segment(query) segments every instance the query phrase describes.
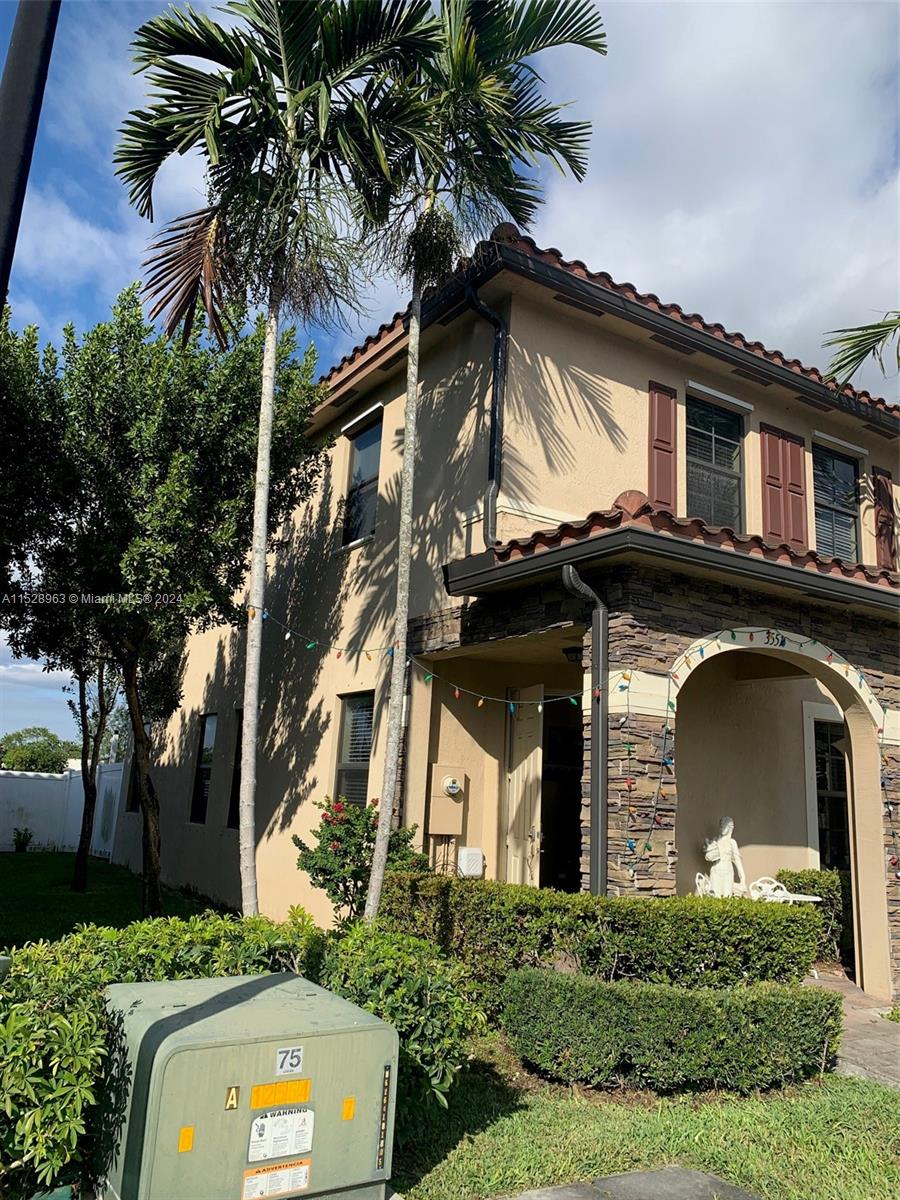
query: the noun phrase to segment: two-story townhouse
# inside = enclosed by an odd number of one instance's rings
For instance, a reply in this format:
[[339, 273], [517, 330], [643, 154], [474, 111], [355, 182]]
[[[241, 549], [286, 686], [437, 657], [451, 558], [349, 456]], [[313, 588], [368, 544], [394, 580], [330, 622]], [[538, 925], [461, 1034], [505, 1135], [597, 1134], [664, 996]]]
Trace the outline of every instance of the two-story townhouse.
[[[413, 825], [436, 867], [540, 886], [653, 896], [692, 891], [720, 817], [732, 816], [750, 881], [784, 867], [831, 866], [850, 871], [858, 982], [878, 996], [900, 989], [900, 679], [896, 559], [898, 408], [848, 386], [839, 390], [817, 371], [535, 244], [505, 224], [463, 274], [425, 304], [408, 686], [397, 818]], [[379, 794], [383, 764], [405, 380], [406, 321], [400, 313], [332, 369], [314, 430], [334, 440], [318, 494], [294, 519], [270, 565], [262, 688], [257, 855], [261, 907], [276, 916], [298, 902], [324, 920], [328, 907], [296, 868], [295, 832], [304, 837], [319, 818], [314, 803], [331, 793], [359, 803]], [[236, 903], [242, 634], [219, 628], [190, 639], [183, 702], [156, 751], [165, 877]], [[120, 816], [116, 856], [137, 866], [141, 822], [127, 812]]]

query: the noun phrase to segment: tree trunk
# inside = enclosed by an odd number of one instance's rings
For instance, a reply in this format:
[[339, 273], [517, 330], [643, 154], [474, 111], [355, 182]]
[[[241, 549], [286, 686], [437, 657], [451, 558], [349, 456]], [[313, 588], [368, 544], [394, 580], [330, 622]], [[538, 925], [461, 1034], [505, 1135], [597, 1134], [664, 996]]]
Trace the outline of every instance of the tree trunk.
[[255, 798], [259, 707], [259, 691], [265, 593], [271, 439], [274, 414], [274, 394], [280, 303], [280, 297], [273, 287], [270, 294], [266, 325], [262, 373], [255, 494], [250, 569], [243, 706], [239, 808], [239, 851], [242, 911], [245, 916], [258, 913], [256, 861]]
[[160, 880], [160, 835], [158, 799], [149, 777], [149, 747], [138, 687], [136, 662], [132, 661], [123, 666], [123, 684], [132, 727], [133, 747], [143, 824], [142, 834], [143, 876], [142, 909], [144, 917], [159, 916], [162, 911]]
[[100, 755], [100, 750], [110, 710], [105, 682], [105, 663], [101, 657], [96, 663], [97, 685], [97, 723], [93, 733], [89, 730], [87, 695], [87, 675], [78, 675], [79, 697], [79, 710], [82, 734], [81, 761], [82, 766], [83, 810], [79, 841], [76, 853], [72, 885], [72, 891], [84, 893], [87, 889], [87, 868], [95, 816], [97, 793], [96, 778]]
[[79, 841], [76, 853], [71, 889], [76, 892], [85, 892], [87, 888], [87, 864], [91, 840], [96, 802], [96, 782], [90, 771], [90, 733], [87, 709], [87, 678], [85, 672], [77, 674], [79, 712], [81, 728], [81, 773], [83, 793], [83, 811]]
[[404, 433], [397, 556], [397, 575], [394, 626], [394, 644], [391, 670], [384, 772], [375, 844], [365, 909], [365, 920], [372, 921], [377, 916], [386, 868], [397, 784], [407, 663], [407, 634], [411, 557], [419, 375], [419, 353], [422, 293], [418, 280], [414, 279], [410, 305], [406, 399], [404, 413]]

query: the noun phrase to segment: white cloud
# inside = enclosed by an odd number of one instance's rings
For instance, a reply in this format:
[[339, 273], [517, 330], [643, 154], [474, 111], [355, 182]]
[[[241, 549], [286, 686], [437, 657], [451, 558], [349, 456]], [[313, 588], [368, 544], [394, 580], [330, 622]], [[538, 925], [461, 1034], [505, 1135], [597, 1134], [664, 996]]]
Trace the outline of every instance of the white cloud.
[[[816, 366], [827, 366], [828, 352], [820, 348], [825, 330], [864, 322], [896, 305], [898, 276], [897, 76], [895, 60], [899, 14], [891, 4], [851, 3], [615, 4], [602, 6], [610, 43], [606, 60], [569, 50], [557, 53], [543, 71], [553, 98], [575, 99], [574, 112], [594, 122], [591, 167], [585, 184], [548, 176], [548, 202], [535, 224], [535, 239], [625, 281]], [[892, 397], [897, 384], [870, 367], [855, 382]]]

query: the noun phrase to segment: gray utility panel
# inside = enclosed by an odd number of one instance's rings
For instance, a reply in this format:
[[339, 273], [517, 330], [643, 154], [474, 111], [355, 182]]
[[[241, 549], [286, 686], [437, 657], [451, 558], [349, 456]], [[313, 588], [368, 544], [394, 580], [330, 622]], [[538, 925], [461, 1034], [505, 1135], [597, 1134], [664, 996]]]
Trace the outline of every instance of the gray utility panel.
[[389, 1192], [398, 1049], [397, 1033], [378, 1018], [297, 976], [287, 974], [111, 986], [106, 992], [115, 1030], [110, 1083], [103, 1089], [105, 1111], [105, 1200], [281, 1200], [324, 1196], [354, 1200], [382, 1200]]

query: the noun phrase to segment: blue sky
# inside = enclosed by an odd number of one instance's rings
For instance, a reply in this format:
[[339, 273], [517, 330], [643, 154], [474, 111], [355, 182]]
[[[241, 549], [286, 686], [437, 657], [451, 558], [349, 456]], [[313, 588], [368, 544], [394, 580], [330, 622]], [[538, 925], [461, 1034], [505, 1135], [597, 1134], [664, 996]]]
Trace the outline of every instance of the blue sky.
[[[537, 241], [714, 320], [814, 365], [825, 365], [824, 331], [877, 318], [898, 303], [898, 7], [880, 2], [833, 3], [828, 0], [601, 3], [610, 45], [606, 59], [561, 50], [542, 64], [548, 91], [594, 122], [591, 168], [583, 185], [547, 175], [547, 201], [532, 231]], [[132, 212], [110, 165], [117, 127], [128, 110], [143, 102], [143, 82], [132, 74], [127, 47], [134, 28], [165, 5], [126, 0], [64, 0], [9, 295], [15, 324], [38, 323], [43, 334], [55, 339], [67, 320], [82, 329], [105, 317], [118, 290], [137, 277], [152, 227]], [[41, 676], [39, 665], [15, 664], [0, 642], [0, 731], [38, 722], [68, 734], [72, 723], [56, 677]], [[197, 162], [180, 158], [165, 169], [158, 188], [157, 217], [164, 220], [204, 203], [203, 183]], [[348, 334], [312, 333], [323, 369], [401, 305], [396, 287], [385, 279], [371, 291], [371, 315]], [[896, 401], [898, 383], [868, 368], [856, 382]], [[0, 58], [4, 56], [16, 9], [12, 0], [0, 0]]]

